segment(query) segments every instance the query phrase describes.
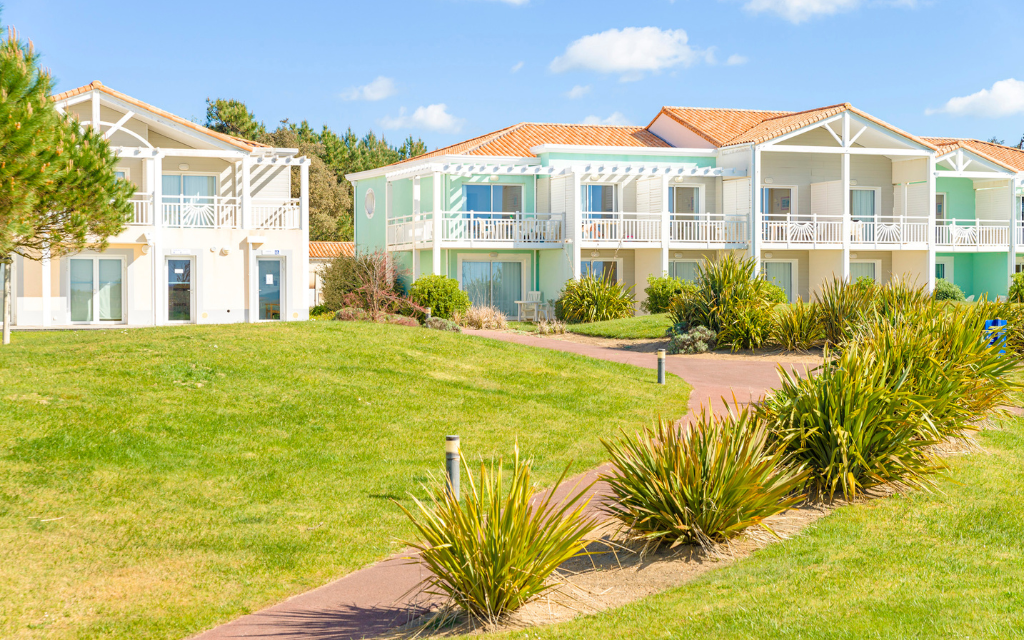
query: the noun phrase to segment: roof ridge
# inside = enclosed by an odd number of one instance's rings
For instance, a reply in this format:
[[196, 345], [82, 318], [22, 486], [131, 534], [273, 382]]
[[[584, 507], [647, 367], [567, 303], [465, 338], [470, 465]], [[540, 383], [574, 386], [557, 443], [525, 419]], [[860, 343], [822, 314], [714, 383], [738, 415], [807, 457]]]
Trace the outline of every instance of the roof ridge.
[[756, 113], [787, 113], [791, 114], [798, 112], [793, 112], [775, 109], [751, 109], [728, 107], [699, 107], [685, 106], [663, 105], [663, 109], [697, 110], [706, 111], [732, 111]]
[[830, 110], [835, 108], [842, 107], [848, 110], [854, 110], [853, 106], [847, 102], [803, 110], [802, 111], [790, 112], [786, 112], [777, 116], [765, 120], [758, 124], [760, 124], [785, 117], [799, 116], [800, 115], [814, 112]]

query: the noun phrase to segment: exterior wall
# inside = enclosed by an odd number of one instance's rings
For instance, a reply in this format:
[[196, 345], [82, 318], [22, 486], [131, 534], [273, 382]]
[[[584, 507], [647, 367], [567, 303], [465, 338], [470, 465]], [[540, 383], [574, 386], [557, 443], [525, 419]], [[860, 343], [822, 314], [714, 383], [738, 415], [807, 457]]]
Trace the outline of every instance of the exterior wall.
[[892, 258], [893, 252], [889, 251], [862, 251], [858, 250], [851, 254], [851, 261], [864, 261], [869, 260], [876, 261], [880, 261], [880, 269], [876, 273], [876, 281], [880, 284], [886, 284], [891, 280], [893, 273], [893, 262]]
[[766, 252], [762, 252], [762, 260], [766, 259], [773, 260], [797, 260], [797, 267], [795, 271], [797, 281], [795, 287], [796, 295], [800, 297], [804, 300], [809, 300], [810, 260], [810, 251], [786, 250], [773, 250]]
[[928, 281], [928, 251], [909, 251], [892, 251], [892, 267], [891, 272], [893, 277], [904, 278], [910, 283], [919, 286], [924, 286]]
[[962, 289], [966, 296], [974, 295], [978, 299], [986, 295], [991, 299], [1001, 295], [1006, 295], [1008, 291], [1009, 277], [1007, 266], [1009, 257], [1007, 252], [959, 253], [937, 253], [938, 258], [951, 258], [953, 262], [953, 282]]
[[[357, 181], [354, 192], [355, 251], [362, 253], [386, 249], [387, 219], [385, 201], [385, 189], [386, 181], [384, 176]], [[374, 194], [375, 204], [373, 216], [368, 218], [365, 206], [365, 196], [371, 189]]]
[[[762, 154], [762, 182], [769, 177], [773, 183], [758, 185], [762, 187], [780, 187], [795, 186], [797, 190], [796, 215], [824, 214], [811, 209], [811, 184], [841, 180], [841, 156], [836, 154], [782, 153], [774, 152]], [[852, 155], [850, 166], [851, 180], [857, 180], [857, 187], [875, 187], [881, 190], [881, 207], [877, 214], [885, 216], [892, 215], [894, 205], [893, 196], [891, 162], [883, 156]]]
[[808, 296], [804, 298], [805, 302], [811, 300], [816, 296], [820, 296], [824, 286], [838, 277], [842, 277], [843, 269], [843, 250], [810, 250], [808, 254]]
[[570, 279], [569, 268], [569, 258], [565, 250], [559, 249], [543, 250], [538, 252], [539, 264], [538, 287], [542, 294], [542, 299], [546, 301], [558, 298], [565, 282]]
[[975, 196], [973, 180], [966, 178], [936, 178], [936, 193], [946, 193], [946, 219], [971, 220], [975, 219]]

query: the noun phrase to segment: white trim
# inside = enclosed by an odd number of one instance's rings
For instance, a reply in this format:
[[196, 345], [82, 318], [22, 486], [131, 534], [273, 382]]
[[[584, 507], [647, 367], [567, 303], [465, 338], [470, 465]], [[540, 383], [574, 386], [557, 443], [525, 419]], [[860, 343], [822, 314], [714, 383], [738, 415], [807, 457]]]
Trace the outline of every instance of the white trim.
[[[670, 182], [669, 187], [672, 191], [672, 201], [673, 207], [676, 203], [676, 195], [673, 189], [680, 188], [696, 188], [698, 191], [697, 197], [698, 201], [696, 207], [697, 211], [692, 215], [707, 213], [706, 206], [705, 185], [700, 183], [692, 183], [684, 182], [680, 183]], [[670, 215], [678, 213], [670, 209], [669, 213]], [[678, 215], [691, 215], [681, 213]], [[669, 206], [666, 202], [665, 207]]]
[[[257, 252], [255, 259], [256, 291], [256, 307], [254, 315], [254, 322], [283, 322], [289, 320], [289, 314], [291, 310], [287, 304], [287, 260], [285, 255], [262, 256]], [[280, 266], [279, 275], [280, 280], [279, 289], [279, 319], [274, 319], [270, 318], [266, 319], [260, 319], [259, 298], [259, 290], [261, 284], [259, 280], [259, 264], [261, 261], [268, 262], [278, 262]]]
[[[758, 263], [787, 263], [791, 264], [792, 289], [789, 302], [794, 303], [799, 295], [800, 288], [799, 275], [799, 259], [795, 258], [766, 258], [761, 256]], [[767, 281], [767, 276], [764, 277]]]
[[704, 157], [716, 157], [718, 149], [710, 148], [655, 147], [608, 146], [588, 145], [554, 144], [541, 144], [530, 148], [530, 152], [535, 154], [564, 152], [569, 153], [615, 154], [632, 155], [679, 157], [695, 156]]
[[864, 264], [871, 263], [875, 265], [874, 274], [874, 281], [877, 283], [881, 283], [882, 269], [882, 259], [852, 259], [851, 257], [850, 264]]
[[[128, 323], [127, 315], [128, 311], [127, 297], [128, 287], [127, 261], [125, 256], [87, 251], [68, 256], [63, 260], [64, 264], [63, 269], [68, 284], [66, 305], [68, 324], [79, 325], [123, 325]], [[121, 265], [121, 320], [99, 320], [99, 260], [119, 260]], [[93, 267], [92, 319], [84, 321], [72, 321], [72, 286], [70, 265], [71, 260], [91, 260]], [[43, 282], [44, 289], [43, 294], [49, 296], [51, 283]]]
[[[944, 279], [949, 282], [955, 284], [954, 277], [954, 265], [955, 261], [953, 256], [937, 256], [935, 259], [936, 265], [940, 264], [944, 265]], [[1018, 264], [1022, 263], [1021, 258], [1018, 258]]]
[[[797, 185], [779, 184], [770, 183], [762, 185], [761, 189], [789, 189], [791, 192], [791, 197], [790, 216], [795, 216], [799, 214], [798, 203], [798, 195], [799, 189]], [[783, 214], [770, 214], [762, 197], [761, 209], [762, 217], [770, 215], [785, 215]]]

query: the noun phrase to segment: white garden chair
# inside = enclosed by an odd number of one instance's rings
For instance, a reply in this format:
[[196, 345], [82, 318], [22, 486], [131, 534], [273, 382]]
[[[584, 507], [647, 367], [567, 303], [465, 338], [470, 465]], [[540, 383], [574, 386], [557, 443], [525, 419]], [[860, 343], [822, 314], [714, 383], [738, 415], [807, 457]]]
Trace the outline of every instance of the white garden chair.
[[541, 291], [527, 291], [526, 300], [519, 300], [515, 301], [517, 308], [517, 320], [521, 320], [525, 311], [528, 315], [531, 310], [533, 312], [534, 322], [538, 322], [541, 309], [544, 303], [541, 300]]

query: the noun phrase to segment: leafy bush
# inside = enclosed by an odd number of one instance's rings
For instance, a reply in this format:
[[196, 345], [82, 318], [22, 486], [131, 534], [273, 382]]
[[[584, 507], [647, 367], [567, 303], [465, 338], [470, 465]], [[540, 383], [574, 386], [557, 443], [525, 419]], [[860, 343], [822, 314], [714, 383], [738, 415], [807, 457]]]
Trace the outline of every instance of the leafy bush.
[[461, 333], [462, 329], [456, 322], [444, 318], [432, 317], [426, 321], [425, 326], [428, 328], [437, 330]]
[[936, 280], [934, 295], [936, 300], [964, 301], [965, 297], [964, 292], [954, 283], [941, 278]]
[[634, 297], [632, 292], [633, 286], [626, 287], [609, 276], [598, 278], [589, 276], [576, 280], [570, 280], [566, 282], [556, 305], [556, 319], [572, 323], [594, 322], [631, 317], [634, 315]]
[[534, 505], [535, 489], [528, 462], [520, 462], [517, 448], [509, 487], [505, 486], [501, 461], [493, 463], [489, 469], [481, 464], [478, 485], [465, 465], [467, 481], [463, 486], [464, 505], [455, 499], [445, 483], [435, 483], [428, 506], [413, 497], [416, 515], [399, 504], [418, 532], [419, 540], [408, 544], [418, 551], [420, 561], [432, 575], [424, 581], [423, 591], [446, 598], [475, 619], [491, 623], [518, 609], [531, 599], [557, 586], [549, 577], [561, 563], [585, 553], [584, 537], [594, 529], [595, 523], [582, 514], [588, 501], [583, 497], [589, 486], [553, 504], [553, 491]]
[[369, 319], [369, 316], [366, 311], [360, 308], [352, 307], [345, 307], [337, 311], [335, 315], [335, 320], [342, 321], [364, 321]]
[[772, 282], [765, 280], [763, 285], [761, 285], [761, 289], [767, 302], [772, 305], [776, 305], [788, 303], [789, 301], [784, 289]]
[[693, 354], [706, 352], [714, 348], [716, 341], [716, 334], [706, 327], [698, 326], [691, 329], [685, 332], [673, 335], [669, 347], [669, 353], [676, 354]]
[[339, 256], [321, 271], [323, 302], [331, 311], [353, 306], [363, 309], [376, 321], [383, 321], [385, 315], [399, 311], [422, 313], [423, 309], [414, 302], [405, 297], [401, 289], [397, 272], [392, 261], [383, 250], [370, 253], [360, 253], [353, 256]]
[[309, 313], [310, 317], [322, 315], [326, 313], [330, 313], [332, 311], [326, 305], [322, 304], [310, 308]]
[[411, 285], [408, 295], [411, 300], [423, 307], [430, 308], [432, 316], [447, 319], [452, 319], [455, 313], [465, 312], [470, 306], [470, 300], [467, 294], [460, 289], [458, 281], [449, 277], [438, 275], [428, 275], [420, 278]]
[[686, 428], [679, 428], [670, 421], [660, 420], [656, 426], [614, 442], [602, 441], [611, 458], [613, 470], [601, 478], [608, 483], [614, 498], [601, 508], [616, 519], [634, 536], [653, 546], [695, 543], [704, 546], [729, 539], [751, 525], [763, 525], [763, 519], [787, 509], [803, 499], [795, 494], [805, 481], [806, 471], [789, 466], [786, 454], [770, 442], [769, 433], [746, 409], [719, 419], [707, 410]]
[[473, 305], [468, 308], [465, 313], [456, 313], [453, 320], [461, 326], [476, 329], [482, 329], [503, 330], [508, 328], [508, 324], [507, 319], [503, 312], [494, 307]]
[[648, 285], [645, 291], [647, 298], [641, 304], [641, 309], [650, 314], [664, 313], [669, 310], [670, 301], [674, 296], [681, 295], [685, 296], [693, 292], [696, 288], [694, 284], [680, 279], [668, 276], [659, 277], [648, 276], [647, 281]]
[[762, 300], [745, 300], [733, 303], [722, 312], [720, 316], [721, 326], [716, 338], [719, 345], [730, 345], [734, 352], [739, 349], [758, 349], [768, 344], [774, 324], [773, 308]]
[[1012, 277], [1008, 292], [1008, 301], [1015, 303], [1024, 303], [1024, 273], [1015, 273]]
[[407, 316], [395, 314], [389, 314], [380, 321], [390, 324], [409, 327], [419, 327], [420, 323], [414, 318]]
[[556, 320], [554, 321], [542, 320], [537, 324], [538, 333], [541, 335], [566, 334], [566, 327], [565, 323]]
[[805, 351], [815, 346], [824, 338], [824, 334], [815, 305], [811, 303], [804, 303], [802, 299], [798, 298], [795, 304], [777, 308], [770, 336], [770, 342], [787, 351]]

